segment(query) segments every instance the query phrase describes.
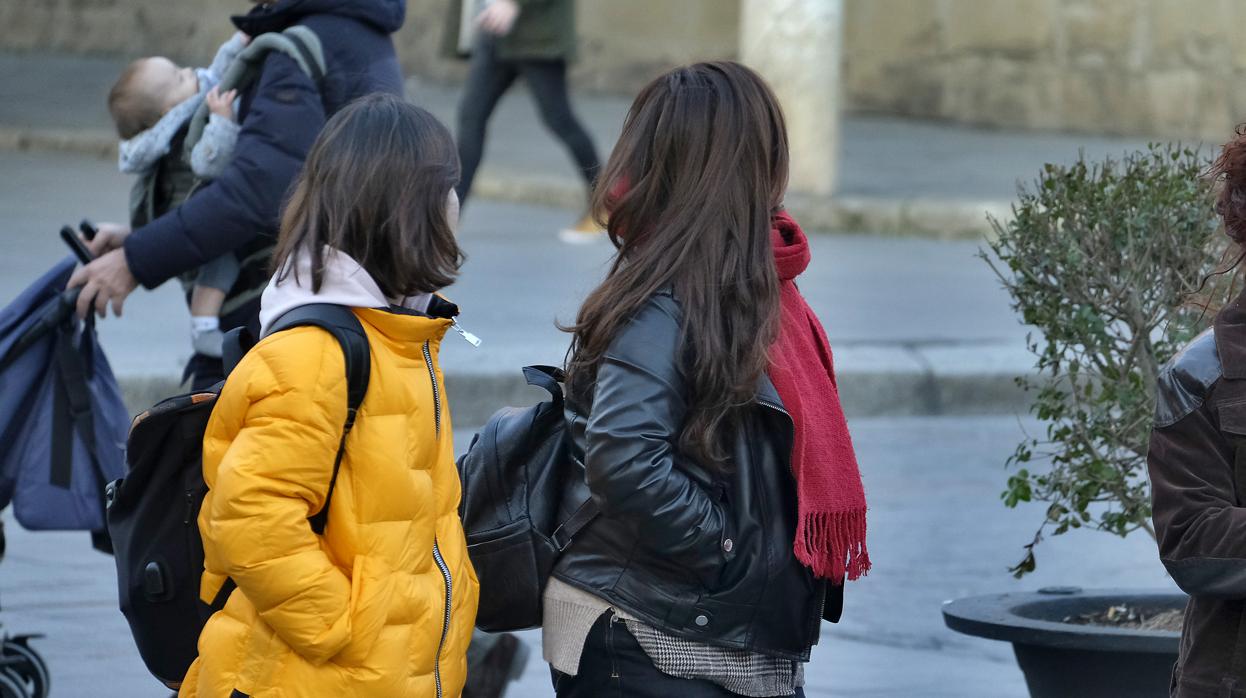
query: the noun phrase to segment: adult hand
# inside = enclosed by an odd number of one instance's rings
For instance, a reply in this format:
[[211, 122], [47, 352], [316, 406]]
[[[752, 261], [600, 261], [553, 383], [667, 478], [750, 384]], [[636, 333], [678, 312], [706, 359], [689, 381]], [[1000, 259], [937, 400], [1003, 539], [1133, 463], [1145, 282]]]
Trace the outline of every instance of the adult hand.
[[516, 0], [492, 0], [477, 17], [476, 23], [479, 28], [495, 36], [504, 36], [510, 33], [520, 12], [520, 8]]
[[92, 240], [84, 242], [94, 257], [98, 257], [112, 250], [120, 248], [123, 244], [125, 239], [131, 232], [130, 226], [116, 223], [103, 222], [97, 225], [97, 234]]
[[111, 303], [115, 315], [121, 317], [123, 303], [128, 296], [138, 285], [128, 266], [123, 249], [113, 249], [99, 257], [87, 265], [78, 268], [71, 277], [68, 283], [69, 288], [82, 287], [77, 304], [77, 312], [80, 318], [85, 318], [92, 309], [102, 318], [106, 316], [107, 307]]

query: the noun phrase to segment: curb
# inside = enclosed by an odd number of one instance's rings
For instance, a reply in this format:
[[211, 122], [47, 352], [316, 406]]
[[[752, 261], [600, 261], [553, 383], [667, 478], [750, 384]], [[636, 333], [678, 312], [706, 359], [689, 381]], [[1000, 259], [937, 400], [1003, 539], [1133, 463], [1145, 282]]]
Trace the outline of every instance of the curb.
[[0, 149], [20, 151], [46, 151], [76, 153], [107, 159], [115, 159], [117, 155], [117, 142], [111, 133], [91, 130], [23, 128], [0, 126]]
[[[1029, 397], [1016, 385], [1016, 373], [993, 372], [971, 373], [941, 372], [920, 369], [911, 371], [846, 371], [838, 374], [844, 408], [850, 418], [973, 415], [1023, 414], [1029, 409]], [[504, 373], [449, 373], [445, 380], [454, 422], [462, 428], [483, 425], [496, 410], [507, 405], [529, 405], [542, 398], [543, 392], [528, 386], [517, 370]], [[184, 392], [177, 376], [120, 376], [119, 383], [131, 414], [136, 414], [165, 398]]]
[[[922, 237], [941, 240], [987, 239], [995, 235], [989, 218], [1007, 221], [1012, 214], [1010, 201], [988, 200], [913, 198], [887, 198], [844, 196], [825, 198], [794, 194], [787, 198], [786, 205], [807, 229], [830, 232], [871, 233]], [[473, 196], [505, 202], [543, 205], [580, 211], [584, 208], [584, 192], [580, 182], [568, 178], [528, 173], [508, 172], [486, 165], [473, 183]]]
[[[1011, 202], [994, 200], [858, 197], [849, 195], [825, 198], [794, 194], [787, 199], [788, 207], [807, 229], [820, 231], [882, 234], [921, 237], [944, 240], [959, 239], [979, 239], [994, 235], [987, 215], [1004, 221], [1011, 217]], [[473, 196], [504, 202], [550, 206], [579, 211], [585, 206], [582, 184], [572, 178], [503, 169], [486, 165], [475, 180]], [[108, 159], [116, 158], [116, 140], [110, 132], [95, 130], [81, 131], [0, 126], [0, 150], [70, 152]]]

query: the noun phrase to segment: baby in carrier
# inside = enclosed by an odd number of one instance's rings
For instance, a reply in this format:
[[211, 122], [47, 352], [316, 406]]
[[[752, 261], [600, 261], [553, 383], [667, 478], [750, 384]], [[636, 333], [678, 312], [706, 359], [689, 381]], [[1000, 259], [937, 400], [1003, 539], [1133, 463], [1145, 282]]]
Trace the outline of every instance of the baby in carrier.
[[[180, 144], [189, 123], [202, 103], [206, 102], [211, 112], [202, 136], [191, 151], [188, 165], [198, 181], [215, 178], [230, 161], [240, 131], [235, 116], [236, 89], [220, 93], [218, 85], [226, 69], [249, 42], [245, 34], [237, 33], [220, 48], [211, 65], [205, 69], [181, 68], [163, 56], [137, 59], [127, 67], [110, 91], [108, 107], [122, 141], [119, 148], [119, 168], [123, 173], [151, 177], [161, 170], [162, 162], [169, 158], [181, 159], [186, 157]], [[240, 268], [237, 258], [231, 252], [213, 260], [198, 269], [190, 295], [193, 346], [197, 353], [219, 358], [223, 338], [220, 328], [220, 315], [227, 293], [237, 280]], [[194, 189], [192, 184], [176, 197], [182, 199]]]

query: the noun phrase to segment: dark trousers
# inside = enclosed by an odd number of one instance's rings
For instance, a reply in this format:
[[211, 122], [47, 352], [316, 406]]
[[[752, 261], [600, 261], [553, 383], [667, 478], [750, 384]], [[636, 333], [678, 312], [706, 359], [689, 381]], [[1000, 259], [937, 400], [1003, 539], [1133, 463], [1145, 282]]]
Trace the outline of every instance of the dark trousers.
[[[657, 669], [622, 621], [618, 619], [608, 610], [597, 621], [590, 631], [584, 647], [577, 676], [570, 676], [552, 670], [556, 698], [734, 698], [738, 695], [708, 681], [676, 678], [663, 673]], [[796, 689], [795, 698], [804, 698], [803, 689]]]
[[497, 58], [493, 39], [483, 35], [473, 50], [469, 72], [458, 114], [458, 145], [461, 164], [461, 180], [456, 190], [461, 203], [467, 200], [476, 171], [482, 157], [487, 123], [498, 101], [520, 75], [525, 79], [536, 101], [543, 123], [569, 150], [590, 190], [600, 167], [597, 152], [591, 138], [570, 108], [566, 78], [566, 63], [562, 60], [532, 60], [502, 61]]

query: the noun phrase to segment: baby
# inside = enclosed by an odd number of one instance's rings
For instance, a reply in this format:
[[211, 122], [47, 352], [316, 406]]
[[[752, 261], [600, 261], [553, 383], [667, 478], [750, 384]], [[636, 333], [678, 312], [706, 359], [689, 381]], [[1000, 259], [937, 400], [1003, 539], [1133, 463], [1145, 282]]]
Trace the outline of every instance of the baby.
[[[195, 177], [206, 180], [216, 177], [228, 163], [236, 143], [239, 130], [234, 114], [235, 90], [219, 93], [217, 86], [226, 68], [250, 40], [240, 32], [221, 46], [209, 69], [198, 69], [178, 66], [164, 57], [139, 58], [126, 68], [110, 92], [108, 107], [122, 141], [119, 148], [119, 168], [123, 173], [155, 177], [164, 158], [184, 158], [178, 138], [205, 99], [211, 112], [201, 138], [192, 150], [189, 165]], [[226, 254], [202, 266], [197, 273], [191, 293], [192, 340], [196, 353], [217, 357], [221, 356], [220, 314], [227, 294], [239, 275], [239, 263], [233, 254]]]

